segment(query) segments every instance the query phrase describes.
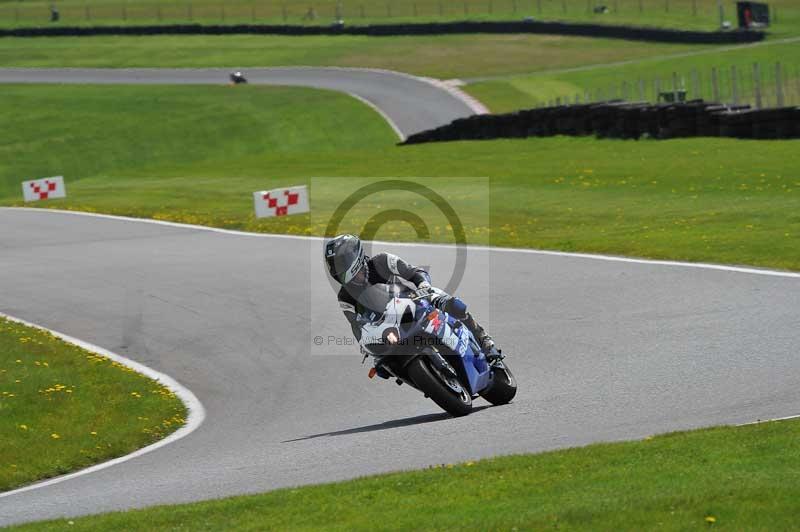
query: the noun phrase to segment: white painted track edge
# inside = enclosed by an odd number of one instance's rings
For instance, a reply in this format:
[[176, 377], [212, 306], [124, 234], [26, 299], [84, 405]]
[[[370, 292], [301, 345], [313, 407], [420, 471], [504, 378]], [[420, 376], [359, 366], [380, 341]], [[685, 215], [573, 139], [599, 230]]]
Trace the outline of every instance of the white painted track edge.
[[149, 367], [103, 348], [37, 324], [0, 312], [0, 316], [10, 321], [48, 332], [66, 342], [106, 357], [154, 380], [171, 390], [187, 407], [188, 413], [186, 424], [166, 437], [154, 443], [128, 454], [64, 475], [36, 482], [13, 490], [0, 493], [0, 498], [6, 497], [56, 484], [81, 476], [105, 469], [151, 452], [186, 437], [200, 426], [205, 418], [205, 410], [202, 404], [193, 392], [171, 377]]
[[347, 94], [369, 107], [380, 115], [388, 124], [402, 143], [406, 138], [397, 125], [384, 111], [367, 99], [354, 93], [348, 92]]
[[[785, 271], [751, 267], [697, 262], [688, 262], [638, 258], [599, 254], [542, 250], [526, 248], [498, 247], [475, 245], [470, 245], [468, 249], [505, 253], [517, 253], [564, 257], [657, 266], [703, 269], [755, 275], [769, 276], [800, 279], [800, 272]], [[166, 221], [115, 215], [58, 209], [27, 207], [0, 207], [2, 209], [35, 212], [46, 212], [112, 219], [122, 221], [144, 223], [247, 237], [296, 239], [321, 241], [324, 237], [265, 233], [257, 233]], [[372, 241], [376, 244], [396, 246], [432, 247], [455, 247], [455, 244]]]

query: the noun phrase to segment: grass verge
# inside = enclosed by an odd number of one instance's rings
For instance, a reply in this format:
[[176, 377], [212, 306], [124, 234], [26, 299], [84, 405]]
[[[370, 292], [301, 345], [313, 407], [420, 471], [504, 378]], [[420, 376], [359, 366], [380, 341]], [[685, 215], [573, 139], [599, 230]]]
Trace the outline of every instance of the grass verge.
[[[714, 0], [612, 0], [602, 3], [608, 8], [606, 13], [595, 13], [590, 8], [601, 4], [575, 0], [465, 0], [453, 1], [431, 0], [317, 0], [306, 3], [277, 0], [191, 0], [172, 0], [125, 2], [118, 0], [59, 0], [57, 4], [61, 17], [60, 25], [147, 24], [184, 23], [193, 22], [209, 24], [263, 23], [270, 24], [329, 24], [340, 16], [349, 25], [460, 20], [520, 20], [525, 17], [547, 20], [652, 26], [712, 31], [719, 27], [718, 1]], [[0, 2], [0, 26], [54, 26], [49, 20], [51, 2], [39, 0], [29, 0], [23, 3]], [[786, 32], [800, 27], [800, 12], [794, 0], [773, 0], [769, 3], [772, 10], [773, 31]], [[735, 1], [723, 0], [725, 19], [737, 26]], [[313, 10], [315, 19], [308, 19], [309, 8]]]
[[328, 66], [384, 68], [421, 75], [448, 78], [500, 75], [648, 57], [708, 48], [699, 46], [652, 43], [645, 44], [620, 40], [536, 35], [465, 35], [386, 37], [343, 36], [327, 37], [310, 36], [300, 37], [238, 35], [232, 36], [69, 37], [0, 39], [0, 67], [209, 67]]
[[[369, 477], [340, 483], [279, 490], [262, 494], [184, 505], [160, 507], [74, 519], [69, 530], [150, 530], [154, 529], [265, 530], [397, 530], [421, 529], [440, 530], [538, 530], [549, 529], [604, 530], [696, 530], [714, 528], [734, 530], [787, 530], [796, 528], [796, 502], [800, 494], [800, 421], [783, 421], [740, 427], [724, 427], [668, 434], [625, 443], [602, 444], [541, 454], [511, 456], [415, 471]], [[12, 528], [18, 530], [62, 530], [66, 519]]]
[[[470, 218], [469, 203], [487, 199], [454, 179], [443, 181], [448, 200], [467, 213], [462, 222], [472, 230], [469, 243], [604, 253], [679, 260], [744, 264], [800, 270], [800, 141], [746, 141], [708, 138], [661, 141], [621, 141], [562, 137], [537, 139], [444, 143], [396, 148], [391, 131], [377, 114], [347, 97], [306, 90], [295, 93], [308, 101], [293, 118], [290, 89], [151, 87], [9, 87], [0, 109], [17, 127], [0, 133], [0, 145], [9, 150], [0, 164], [0, 205], [22, 205], [19, 181], [32, 176], [65, 175], [69, 197], [38, 205], [176, 221], [252, 231], [297, 234], [321, 234], [337, 202], [314, 200], [334, 197], [363, 178], [396, 177], [441, 179], [461, 176], [490, 178], [491, 219]], [[341, 177], [321, 182], [311, 195], [315, 214], [256, 220], [252, 213], [252, 191], [302, 183], [314, 177]], [[413, 239], [409, 226], [398, 222], [384, 226], [378, 236], [387, 239]], [[362, 216], [369, 216], [392, 198], [377, 196], [360, 205]], [[346, 219], [342, 230], [358, 231], [363, 218]], [[432, 221], [438, 213], [423, 204], [415, 212]], [[448, 241], [444, 223], [430, 235], [433, 240]], [[174, 102], [186, 102], [184, 111], [172, 114]]]
[[65, 342], [47, 332], [22, 325], [0, 317], [0, 493], [41, 479], [63, 474], [126, 454], [161, 439], [183, 425], [186, 412], [184, 405], [169, 389], [118, 363]]
[[[572, 102], [577, 94], [584, 101], [587, 90], [595, 100], [624, 97], [631, 100], [639, 100], [638, 88], [640, 80], [644, 82], [644, 100], [656, 101], [656, 83], [665, 91], [672, 89], [673, 73], [678, 76], [679, 86], [689, 91], [688, 97], [714, 101], [712, 69], [717, 69], [719, 81], [719, 100], [733, 102], [732, 66], [737, 69], [738, 97], [740, 102], [752, 102], [754, 93], [753, 78], [753, 64], [760, 63], [765, 105], [776, 105], [775, 82], [776, 63], [781, 62], [786, 106], [800, 104], [800, 41], [782, 43], [777, 41], [755, 46], [732, 47], [698, 50], [690, 55], [674, 57], [653, 57], [619, 65], [598, 66], [572, 70], [566, 67], [560, 72], [545, 72], [477, 81], [468, 84], [464, 89], [477, 98], [494, 112], [506, 112], [533, 107], [558, 99]], [[696, 84], [693, 76], [693, 70], [697, 73]], [[627, 85], [627, 96], [623, 84]]]

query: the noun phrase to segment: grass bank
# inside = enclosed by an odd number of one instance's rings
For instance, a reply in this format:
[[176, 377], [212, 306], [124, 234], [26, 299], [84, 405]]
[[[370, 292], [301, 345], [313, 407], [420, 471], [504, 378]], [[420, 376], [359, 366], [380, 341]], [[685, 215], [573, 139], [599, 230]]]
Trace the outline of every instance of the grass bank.
[[[61, 0], [53, 3], [40, 0], [30, 0], [23, 3], [8, 1], [0, 2], [0, 26], [29, 26], [95, 24], [154, 24], [195, 22], [211, 24], [258, 23], [281, 24], [329, 24], [340, 17], [348, 24], [358, 24], [463, 20], [519, 20], [525, 17], [548, 20], [653, 26], [713, 31], [719, 27], [719, 14], [716, 0], [612, 0], [602, 3], [587, 4], [584, 0], [465, 0], [453, 1], [431, 0], [316, 0], [308, 2], [285, 2], [281, 0], [173, 0], [125, 2], [118, 0]], [[770, 5], [773, 15], [773, 31], [783, 33], [800, 28], [800, 10], [793, 0], [771, 0]], [[723, 0], [725, 19], [736, 25], [735, 1]], [[57, 4], [62, 20], [55, 24], [49, 22], [50, 7]], [[590, 7], [602, 5], [608, 7], [605, 13], [595, 13]]]
[[[605, 253], [680, 260], [731, 263], [800, 270], [800, 141], [742, 141], [731, 139], [692, 139], [661, 141], [618, 141], [587, 138], [558, 138], [449, 143], [396, 147], [391, 131], [375, 112], [344, 96], [308, 90], [247, 88], [127, 87], [26, 87], [8, 87], [0, 110], [16, 124], [15, 131], [0, 132], [0, 144], [8, 150], [0, 165], [0, 205], [22, 205], [19, 181], [30, 176], [65, 175], [70, 197], [38, 205], [161, 219], [251, 231], [321, 235], [337, 202], [314, 199], [331, 197], [365, 177], [490, 177], [490, 220], [467, 214], [463, 221], [472, 231], [470, 243]], [[317, 182], [312, 194], [313, 215], [258, 220], [252, 215], [252, 191], [305, 182], [313, 177], [338, 177], [346, 179]], [[455, 180], [441, 180], [450, 202], [486, 202], [486, 197]], [[409, 226], [390, 223], [381, 238], [410, 238]], [[362, 204], [365, 216], [386, 205], [387, 198], [375, 197]], [[341, 229], [358, 231], [364, 219], [353, 219]], [[422, 204], [416, 212], [425, 219], [436, 213]], [[431, 235], [433, 240], [446, 240], [444, 229]], [[307, 104], [293, 108], [295, 94]]]
[[648, 57], [700, 49], [695, 45], [645, 44], [619, 40], [537, 35], [463, 35], [398, 37], [330, 36], [293, 37], [239, 35], [233, 36], [69, 37], [0, 39], [0, 67], [183, 67], [332, 66], [385, 68], [420, 75], [448, 78], [500, 75]]
[[[70, 530], [226, 529], [231, 530], [406, 530], [411, 529], [460, 530], [531, 530], [554, 529], [587, 530], [696, 530], [714, 528], [733, 530], [787, 530], [796, 528], [796, 502], [800, 494], [800, 421], [783, 421], [735, 428], [725, 427], [663, 435], [625, 443], [601, 444], [543, 454], [512, 456], [438, 467], [426, 470], [375, 476], [340, 483], [279, 490], [259, 495], [231, 498], [187, 505], [167, 506], [70, 520]], [[67, 519], [12, 528], [16, 530], [63, 530]]]
[[673, 87], [673, 74], [677, 75], [679, 86], [687, 90], [689, 98], [701, 98], [714, 101], [712, 69], [717, 69], [719, 100], [733, 102], [733, 75], [736, 79], [739, 102], [750, 101], [754, 95], [753, 64], [760, 63], [762, 86], [766, 105], [776, 105], [775, 87], [776, 63], [781, 63], [786, 104], [800, 105], [800, 41], [784, 42], [768, 42], [755, 46], [725, 47], [693, 51], [687, 55], [680, 53], [675, 57], [651, 57], [624, 64], [615, 64], [582, 68], [572, 70], [568, 67], [554, 71], [479, 80], [469, 83], [464, 89], [495, 112], [507, 112], [544, 104], [557, 98], [572, 102], [577, 94], [584, 102], [586, 91], [596, 100], [624, 97], [633, 100], [639, 100], [639, 82], [644, 82], [644, 100], [656, 101], [656, 85], [665, 91]]
[[0, 317], [0, 492], [24, 485], [37, 480], [66, 473], [123, 455], [161, 439], [184, 424], [186, 409], [180, 400], [167, 388], [113, 361], [64, 342], [47, 332], [27, 327]]

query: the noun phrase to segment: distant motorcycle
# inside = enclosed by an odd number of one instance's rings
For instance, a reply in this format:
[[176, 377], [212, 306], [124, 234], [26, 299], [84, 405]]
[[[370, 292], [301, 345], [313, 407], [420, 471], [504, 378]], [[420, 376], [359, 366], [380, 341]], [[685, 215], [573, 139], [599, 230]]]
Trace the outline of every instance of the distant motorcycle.
[[411, 290], [403, 285], [389, 284], [375, 284], [366, 289], [358, 300], [370, 313], [370, 321], [362, 323], [361, 347], [366, 359], [370, 355], [374, 357], [374, 368], [370, 370], [370, 379], [376, 374], [385, 378], [395, 377], [397, 384], [406, 383], [420, 391], [453, 416], [462, 416], [471, 413], [473, 398], [480, 396], [495, 405], [506, 404], [512, 400], [517, 390], [516, 380], [502, 359], [489, 364], [472, 334], [460, 321], [430, 304], [430, 293], [425, 290]]
[[233, 84], [244, 84], [248, 83], [247, 79], [241, 74], [243, 73], [236, 71], [238, 72], [231, 73], [230, 75], [230, 79]]

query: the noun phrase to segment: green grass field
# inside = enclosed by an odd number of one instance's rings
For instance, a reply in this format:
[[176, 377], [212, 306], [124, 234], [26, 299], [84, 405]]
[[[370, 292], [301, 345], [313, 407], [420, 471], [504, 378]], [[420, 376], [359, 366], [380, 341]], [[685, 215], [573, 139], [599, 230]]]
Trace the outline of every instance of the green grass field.
[[797, 501], [800, 496], [800, 421], [785, 421], [735, 428], [729, 427], [663, 435], [632, 442], [605, 444], [541, 454], [505, 457], [439, 467], [426, 470], [369, 477], [340, 483], [279, 490], [263, 494], [177, 506], [169, 506], [69, 520], [60, 520], [12, 528], [16, 530], [168, 530], [407, 530], [562, 530], [788, 530], [797, 529]]
[[[644, 82], [644, 100], [656, 101], [655, 86], [658, 82], [663, 90], [670, 90], [673, 85], [673, 74], [677, 74], [679, 86], [689, 91], [688, 97], [714, 101], [712, 69], [717, 68], [719, 83], [719, 100], [733, 102], [732, 66], [738, 69], [737, 76], [739, 101], [751, 103], [754, 97], [753, 64], [760, 64], [765, 101], [766, 105], [776, 105], [776, 63], [781, 62], [783, 73], [785, 104], [800, 105], [800, 41], [788, 42], [769, 42], [760, 46], [697, 50], [685, 55], [646, 58], [623, 65], [612, 65], [573, 69], [566, 67], [561, 71], [543, 70], [534, 74], [502, 76], [471, 83], [464, 89], [496, 112], [505, 112], [542, 105], [559, 98], [572, 102], [576, 95], [584, 101], [587, 90], [595, 100], [614, 97], [622, 97], [626, 83], [628, 90], [626, 99], [639, 100], [638, 88], [640, 80]], [[697, 86], [693, 81], [693, 70], [697, 75]]]
[[651, 44], [645, 47], [638, 43], [618, 40], [524, 35], [463, 35], [377, 38], [360, 36], [308, 37], [242, 36], [190, 36], [0, 39], [0, 66], [9, 67], [182, 67], [317, 66], [340, 66], [385, 68], [421, 75], [445, 78], [502, 75], [602, 63], [624, 59], [637, 59], [696, 50], [692, 45]]
[[[662, 141], [619, 141], [561, 137], [557, 138], [447, 143], [397, 147], [391, 131], [377, 114], [348, 97], [319, 91], [250, 87], [173, 87], [9, 86], [0, 109], [17, 127], [0, 134], [0, 144], [7, 151], [0, 164], [0, 205], [22, 205], [19, 181], [34, 176], [65, 175], [70, 196], [65, 200], [54, 200], [42, 206], [86, 210], [257, 231], [300, 234], [321, 234], [333, 205], [319, 205], [313, 218], [304, 215], [258, 221], [252, 215], [251, 191], [305, 182], [313, 177], [491, 177], [492, 214], [487, 228], [484, 220], [463, 220], [475, 225], [472, 243], [619, 254], [646, 257], [747, 264], [800, 270], [800, 177], [797, 173], [800, 141], [743, 141], [728, 139], [693, 139]], [[335, 183], [311, 193], [321, 197], [339, 187]], [[454, 181], [451, 197], [458, 198], [459, 187]]]
[[165, 387], [113, 361], [61, 341], [49, 333], [0, 318], [0, 492], [24, 485], [37, 480], [65, 473], [129, 453], [165, 437], [184, 424], [186, 409], [179, 399]]
[[[465, 20], [520, 20], [525, 17], [539, 19], [684, 28], [688, 29], [715, 30], [720, 25], [716, 0], [416, 0], [313, 0], [308, 2], [273, 0], [164, 0], [160, 1], [80, 0], [33, 1], [20, 2], [6, 0], [0, 3], [0, 26], [51, 26], [49, 5], [57, 5], [61, 15], [60, 25], [141, 24], [196, 22], [210, 24], [252, 23], [295, 24], [330, 24], [339, 14], [347, 24]], [[770, 4], [774, 21], [771, 31], [778, 35], [796, 33], [800, 28], [800, 8], [794, 0], [771, 0]], [[736, 25], [735, 1], [723, 0], [725, 19]], [[610, 12], [596, 15], [591, 7], [605, 5]], [[316, 18], [306, 17], [311, 7]]]

